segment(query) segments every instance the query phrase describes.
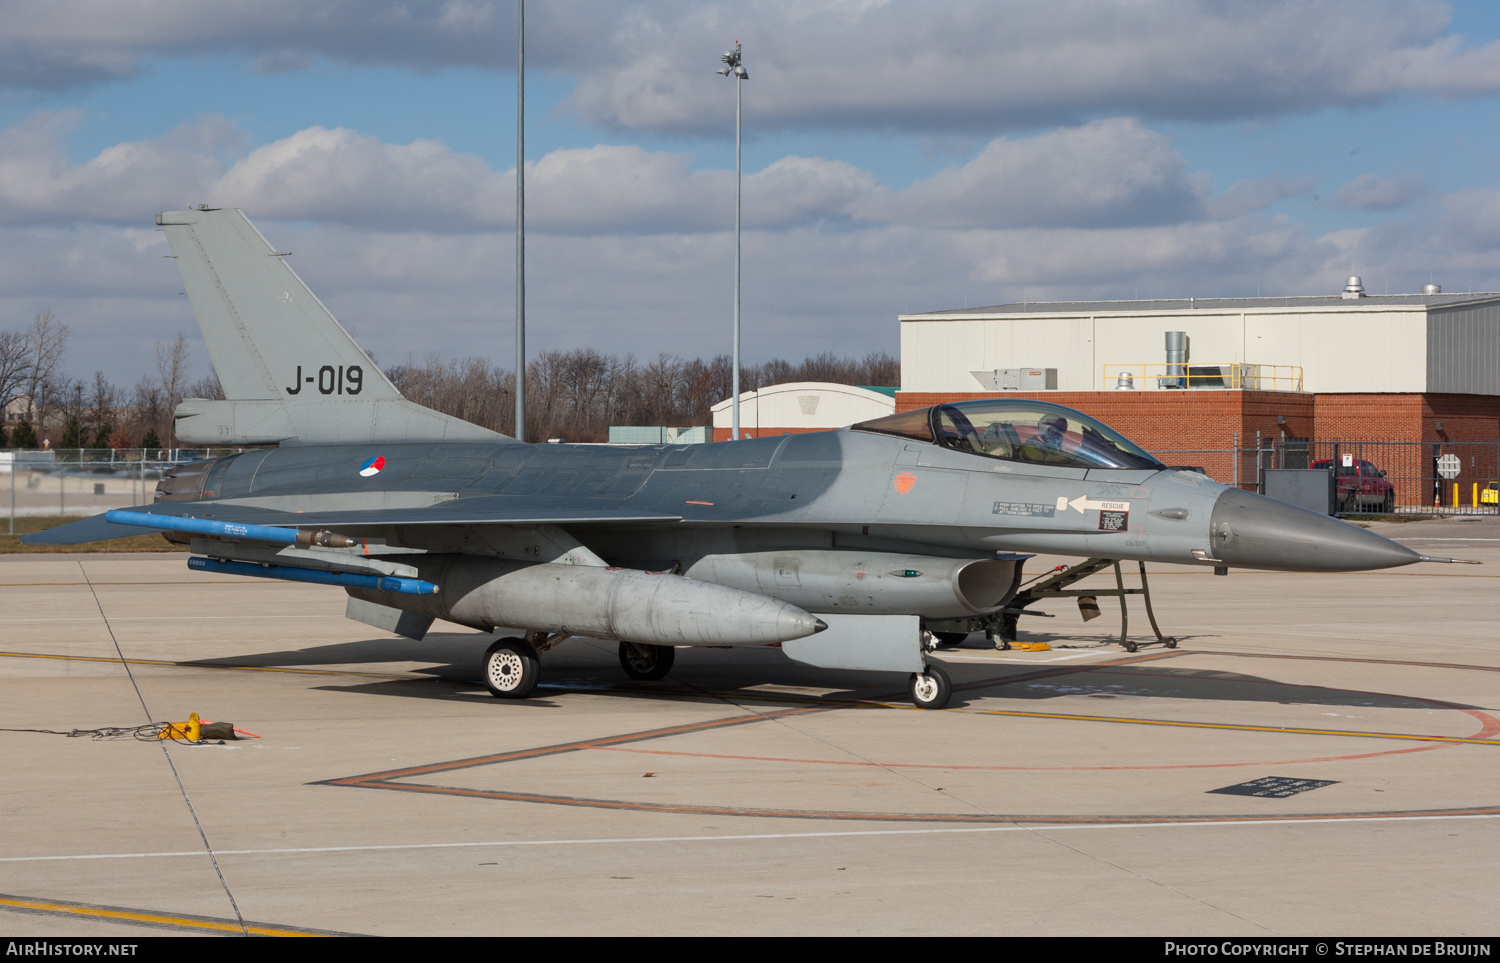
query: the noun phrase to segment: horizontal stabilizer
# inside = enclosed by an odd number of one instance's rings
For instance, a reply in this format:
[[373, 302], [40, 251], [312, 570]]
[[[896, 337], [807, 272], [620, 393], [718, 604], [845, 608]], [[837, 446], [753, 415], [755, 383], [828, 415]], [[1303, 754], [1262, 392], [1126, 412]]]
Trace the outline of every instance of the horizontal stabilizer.
[[[22, 536], [20, 542], [30, 545], [75, 545], [149, 534], [151, 530], [145, 530], [138, 526], [117, 524], [107, 521], [104, 514]], [[138, 509], [144, 511], [147, 506], [142, 506]]]

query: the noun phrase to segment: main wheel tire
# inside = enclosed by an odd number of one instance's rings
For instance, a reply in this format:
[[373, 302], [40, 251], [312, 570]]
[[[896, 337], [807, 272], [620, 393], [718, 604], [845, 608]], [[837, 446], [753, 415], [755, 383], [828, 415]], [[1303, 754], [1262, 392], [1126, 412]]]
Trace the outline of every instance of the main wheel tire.
[[913, 673], [909, 680], [909, 690], [913, 703], [918, 707], [924, 709], [940, 709], [946, 707], [951, 695], [951, 681], [945, 669], [937, 663], [928, 663], [923, 673]]
[[540, 663], [534, 648], [522, 638], [502, 638], [493, 643], [485, 653], [483, 668], [483, 679], [486, 687], [492, 695], [498, 698], [519, 699], [529, 696], [537, 685], [540, 675]]
[[670, 671], [675, 661], [675, 651], [674, 647], [625, 642], [621, 642], [618, 650], [620, 663], [627, 675], [636, 680], [658, 680], [665, 677]]
[[962, 632], [933, 632], [932, 634], [937, 646], [942, 647], [953, 647], [961, 645], [968, 637], [968, 633]]
[[1392, 514], [1395, 510], [1395, 495], [1393, 490], [1386, 494], [1383, 504], [1383, 511], [1387, 514]]

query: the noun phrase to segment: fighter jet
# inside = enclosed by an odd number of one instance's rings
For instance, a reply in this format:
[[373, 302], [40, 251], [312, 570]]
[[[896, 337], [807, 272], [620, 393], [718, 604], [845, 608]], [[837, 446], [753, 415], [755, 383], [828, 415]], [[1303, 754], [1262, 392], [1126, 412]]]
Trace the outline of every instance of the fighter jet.
[[617, 641], [623, 671], [637, 679], [660, 679], [671, 670], [676, 646], [778, 646], [791, 659], [819, 667], [905, 673], [916, 705], [941, 709], [952, 687], [941, 663], [928, 660], [923, 634], [985, 631], [1002, 648], [1037, 597], [1115, 594], [1064, 589], [1066, 577], [1023, 591], [1022, 566], [1037, 552], [1085, 558], [1071, 573], [1091, 574], [1129, 559], [1189, 566], [1330, 572], [1385, 568], [1432, 560], [1360, 527], [1168, 467], [1100, 421], [1068, 408], [1031, 399], [978, 400], [908, 411], [833, 431], [699, 445], [614, 446], [524, 443], [416, 405], [404, 399], [241, 211], [199, 209], [158, 214], [228, 401], [187, 399], [174, 412], [179, 440], [211, 446], [275, 445], [179, 466], [163, 477], [152, 502], [28, 536], [30, 543], [73, 544], [155, 531], [190, 547], [192, 570], [323, 583], [345, 589], [348, 617], [419, 641], [437, 618], [483, 631], [516, 630], [488, 646], [482, 678], [497, 698], [525, 698], [540, 678], [539, 654], [572, 635]]

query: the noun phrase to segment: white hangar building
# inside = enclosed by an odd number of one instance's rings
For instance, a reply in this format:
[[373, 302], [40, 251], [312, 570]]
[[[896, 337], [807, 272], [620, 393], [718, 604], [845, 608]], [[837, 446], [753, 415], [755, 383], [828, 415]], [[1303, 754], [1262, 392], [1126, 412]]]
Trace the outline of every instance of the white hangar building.
[[[741, 432], [743, 436], [756, 437], [832, 429], [893, 414], [895, 404], [895, 388], [864, 387], [827, 383], [790, 383], [769, 386], [756, 391], [741, 393]], [[725, 399], [712, 406], [714, 441], [729, 440], [732, 421], [731, 399]]]
[[1011, 389], [1081, 391], [1115, 390], [1122, 374], [1131, 373], [1134, 389], [1168, 388], [1164, 334], [1185, 331], [1191, 374], [1206, 381], [1188, 386], [1332, 393], [1440, 393], [1500, 396], [1500, 294], [1444, 294], [1433, 284], [1421, 294], [1366, 296], [1356, 277], [1341, 296], [1007, 304], [900, 316], [902, 392], [981, 392]]

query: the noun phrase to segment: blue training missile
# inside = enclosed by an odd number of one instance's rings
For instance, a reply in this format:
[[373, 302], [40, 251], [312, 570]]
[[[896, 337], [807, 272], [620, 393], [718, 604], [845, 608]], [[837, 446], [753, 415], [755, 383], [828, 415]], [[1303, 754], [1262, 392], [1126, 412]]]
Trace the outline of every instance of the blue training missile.
[[269, 578], [331, 585], [375, 591], [417, 595], [431, 595], [439, 593], [437, 584], [418, 579], [325, 571], [285, 566], [254, 564], [196, 557], [188, 559], [188, 567], [193, 570], [222, 574]]
[[120, 510], [110, 510], [105, 513], [106, 521], [111, 523], [160, 530], [177, 531], [191, 534], [253, 540], [279, 544], [341, 548], [352, 547], [358, 544], [356, 539], [326, 531], [308, 532], [293, 528], [248, 524]]

